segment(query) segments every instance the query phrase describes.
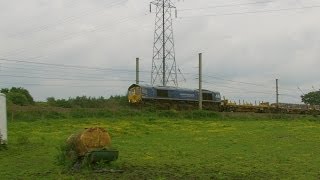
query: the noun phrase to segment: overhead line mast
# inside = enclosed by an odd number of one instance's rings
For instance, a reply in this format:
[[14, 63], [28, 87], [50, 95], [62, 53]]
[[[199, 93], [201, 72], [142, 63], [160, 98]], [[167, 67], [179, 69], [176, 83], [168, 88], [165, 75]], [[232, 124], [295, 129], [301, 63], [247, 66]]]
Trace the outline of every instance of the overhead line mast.
[[154, 35], [153, 56], [152, 61], [151, 84], [156, 85], [168, 86], [169, 85], [178, 86], [177, 73], [176, 63], [175, 56], [175, 51], [173, 34], [172, 17], [172, 9], [175, 9], [175, 15], [177, 15], [176, 7], [172, 4], [171, 0], [155, 0], [150, 3], [150, 13], [152, 10], [152, 5], [155, 5], [156, 7], [155, 30]]
[[165, 64], [166, 66], [165, 59], [166, 61], [165, 56], [166, 58], [165, 53], [165, 49], [166, 51], [165, 46], [165, 0], [163, 0], [162, 7], [163, 13], [163, 17], [162, 15], [163, 19], [162, 23], [163, 29], [163, 49], [162, 47], [163, 51], [163, 59], [162, 64], [163, 62], [163, 86], [166, 86], [166, 78], [165, 80], [166, 75], [166, 71], [165, 66], [166, 68]]

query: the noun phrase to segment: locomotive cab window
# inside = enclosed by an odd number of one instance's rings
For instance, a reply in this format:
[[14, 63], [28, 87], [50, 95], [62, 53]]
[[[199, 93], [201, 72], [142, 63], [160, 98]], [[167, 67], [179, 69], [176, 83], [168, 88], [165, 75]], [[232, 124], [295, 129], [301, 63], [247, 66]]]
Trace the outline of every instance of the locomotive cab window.
[[203, 93], [202, 96], [203, 96], [203, 100], [213, 100], [213, 97], [211, 93]]
[[129, 95], [139, 95], [141, 91], [140, 87], [133, 87], [135, 88], [131, 88], [129, 91]]
[[134, 95], [135, 93], [135, 89], [133, 88], [132, 87], [129, 91], [129, 95]]
[[159, 90], [158, 88], [157, 92], [157, 96], [160, 97], [168, 97], [168, 90]]

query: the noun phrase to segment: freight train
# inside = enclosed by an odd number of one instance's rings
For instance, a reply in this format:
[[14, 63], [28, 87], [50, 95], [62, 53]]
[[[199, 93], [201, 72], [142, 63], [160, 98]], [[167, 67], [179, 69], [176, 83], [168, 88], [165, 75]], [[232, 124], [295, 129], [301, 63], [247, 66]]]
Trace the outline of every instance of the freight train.
[[[142, 105], [155, 106], [162, 109], [170, 109], [187, 110], [196, 109], [198, 104], [199, 94], [199, 90], [195, 89], [195, 90], [190, 89], [173, 87], [155, 86], [132, 84], [128, 89], [128, 99], [130, 104], [137, 105]], [[293, 104], [284, 103], [274, 104], [270, 104], [267, 102], [260, 103], [255, 105], [249, 103], [237, 104], [221, 98], [221, 94], [219, 92], [207, 90], [202, 90], [203, 104], [203, 109], [210, 110], [230, 112], [245, 112], [268, 113], [278, 113], [301, 114], [320, 114], [320, 107], [316, 106]]]
[[[169, 108], [184, 109], [188, 108], [192, 108], [197, 105], [199, 97], [199, 90], [195, 90], [183, 88], [174, 87], [154, 86], [143, 85], [133, 84], [128, 89], [128, 97], [129, 103], [134, 104], [154, 104], [162, 107]], [[221, 104], [221, 96], [219, 92], [206, 90], [202, 90], [203, 103], [204, 109], [213, 109], [218, 110]]]

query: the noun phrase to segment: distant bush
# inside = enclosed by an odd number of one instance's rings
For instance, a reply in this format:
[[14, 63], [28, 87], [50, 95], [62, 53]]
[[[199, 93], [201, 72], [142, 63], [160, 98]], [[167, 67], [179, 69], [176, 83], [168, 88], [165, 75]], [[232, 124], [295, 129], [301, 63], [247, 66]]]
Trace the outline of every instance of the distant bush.
[[57, 99], [57, 100], [53, 97], [49, 97], [48, 99], [47, 97], [47, 102], [49, 106], [58, 107], [66, 108], [70, 108], [72, 107], [69, 101], [70, 99], [69, 100], [61, 99]]

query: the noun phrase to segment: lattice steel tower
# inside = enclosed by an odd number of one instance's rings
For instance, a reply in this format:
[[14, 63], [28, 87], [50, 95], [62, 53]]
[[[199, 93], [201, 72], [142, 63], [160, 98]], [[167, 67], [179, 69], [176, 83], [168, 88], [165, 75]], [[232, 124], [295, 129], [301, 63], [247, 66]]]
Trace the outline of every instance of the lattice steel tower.
[[175, 56], [175, 52], [173, 32], [172, 17], [172, 9], [175, 9], [175, 14], [177, 15], [176, 9], [171, 0], [153, 0], [150, 5], [150, 13], [152, 5], [156, 5], [156, 11], [154, 39], [153, 54], [152, 64], [151, 79], [151, 85], [158, 85], [167, 86], [169, 85], [178, 86], [177, 76], [177, 72]]

